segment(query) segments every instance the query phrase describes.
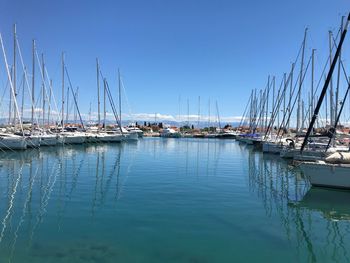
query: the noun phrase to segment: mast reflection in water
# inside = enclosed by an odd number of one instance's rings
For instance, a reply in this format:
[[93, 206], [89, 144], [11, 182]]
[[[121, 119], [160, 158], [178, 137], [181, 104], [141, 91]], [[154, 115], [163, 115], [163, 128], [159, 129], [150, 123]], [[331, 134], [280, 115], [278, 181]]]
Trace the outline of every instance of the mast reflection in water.
[[349, 262], [350, 228], [350, 192], [312, 189], [299, 171], [275, 155], [265, 155], [231, 140], [146, 138], [134, 144], [102, 144], [34, 149], [23, 152], [0, 152], [0, 262], [204, 262], [287, 262]]

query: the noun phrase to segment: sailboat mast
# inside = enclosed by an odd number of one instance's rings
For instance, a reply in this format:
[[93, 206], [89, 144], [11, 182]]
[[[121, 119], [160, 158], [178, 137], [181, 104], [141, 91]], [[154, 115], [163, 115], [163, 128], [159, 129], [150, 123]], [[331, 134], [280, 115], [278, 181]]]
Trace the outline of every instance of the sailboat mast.
[[[14, 32], [14, 39], [13, 46], [14, 47], [13, 54], [13, 84], [14, 94], [13, 109], [15, 109], [15, 103], [17, 96], [17, 89], [16, 84], [17, 86], [16, 80], [17, 78], [16, 73], [16, 59], [17, 41], [16, 25], [15, 23], [13, 28]], [[16, 114], [14, 110], [13, 115], [13, 124], [16, 125]]]
[[100, 81], [99, 77], [100, 75], [99, 62], [97, 57], [96, 59], [97, 75], [97, 91], [98, 107], [98, 131], [100, 131]]
[[103, 125], [104, 131], [106, 131], [106, 81], [105, 77], [103, 81], [104, 85], [104, 94], [103, 99], [104, 113], [103, 118], [104, 116]]
[[[330, 125], [331, 127], [334, 123], [334, 95], [333, 84], [333, 80], [331, 76], [330, 83], [330, 90], [329, 95], [330, 95], [329, 99], [330, 117]], [[331, 67], [332, 59], [332, 50], [333, 52], [332, 45], [332, 40], [333, 36], [332, 31], [329, 31], [329, 64]]]
[[324, 98], [326, 94], [328, 86], [331, 81], [331, 78], [338, 59], [344, 40], [346, 36], [347, 30], [350, 20], [350, 13], [349, 13], [346, 24], [342, 33], [341, 36], [336, 52], [329, 71], [324, 85], [322, 90], [318, 101], [312, 118], [307, 132], [302, 145], [301, 148], [301, 152], [303, 151], [307, 143], [310, 134], [313, 129], [313, 127], [317, 117]]
[[122, 130], [122, 119], [121, 115], [122, 107], [121, 102], [122, 104], [121, 93], [121, 81], [120, 70], [118, 67], [118, 89], [119, 93], [118, 91], [119, 95], [119, 119], [120, 123], [119, 124], [121, 132]]
[[[337, 118], [338, 112], [339, 94], [340, 78], [341, 60], [342, 59], [341, 57], [342, 55], [340, 51], [339, 58], [338, 66], [337, 79], [336, 93], [335, 96], [336, 96], [335, 101], [335, 118]], [[340, 31], [341, 33], [343, 29], [344, 16], [342, 16], [341, 20], [341, 24]]]
[[200, 95], [198, 98], [198, 129], [200, 125]]
[[299, 87], [297, 97], [298, 95], [298, 99], [297, 116], [297, 124], [296, 131], [297, 133], [300, 131], [301, 125], [302, 119], [301, 121], [302, 115], [302, 106], [301, 95], [303, 78], [302, 77], [303, 75], [304, 59], [305, 52], [306, 40], [308, 28], [306, 28], [304, 33], [304, 37], [302, 49], [301, 63], [300, 70]]
[[45, 71], [44, 67], [45, 69], [44, 56], [42, 52], [41, 56], [42, 60], [42, 101], [43, 99], [42, 104], [43, 102], [42, 107], [42, 124], [44, 128], [45, 118], [45, 105], [46, 107], [45, 103], [46, 99], [45, 84], [45, 72], [43, 71]]
[[220, 131], [221, 133], [221, 123], [219, 111], [218, 104], [216, 100], [216, 108], [217, 112], [218, 122]]
[[21, 110], [21, 115], [23, 119], [24, 109], [24, 97], [25, 81], [25, 77], [26, 67], [24, 67], [23, 79], [22, 88], [22, 95]]
[[[290, 84], [289, 95], [288, 110], [288, 114], [290, 117], [291, 113], [291, 104], [293, 92], [293, 81], [294, 69], [295, 65], [293, 62], [292, 67], [290, 74]], [[290, 127], [290, 118], [288, 118], [287, 127], [287, 131], [289, 131]]]
[[50, 80], [50, 86], [48, 102], [48, 107], [47, 122], [49, 126], [50, 124], [50, 120], [51, 104], [52, 92], [53, 82], [51, 78]]
[[61, 129], [63, 133], [64, 129], [64, 103], [65, 105], [64, 97], [65, 93], [64, 95], [64, 81], [65, 67], [64, 58], [64, 54], [62, 51], [62, 101], [61, 118], [62, 125]]
[[[284, 73], [283, 78], [283, 85], [284, 89], [283, 100], [283, 117], [285, 116], [286, 112], [286, 89], [287, 91], [286, 82], [286, 73]], [[286, 125], [283, 121], [283, 126], [284, 124], [283, 128], [285, 131]]]
[[35, 96], [35, 61], [35, 41], [33, 38], [32, 43], [32, 84], [31, 105], [31, 130], [35, 129], [34, 128], [34, 114]]

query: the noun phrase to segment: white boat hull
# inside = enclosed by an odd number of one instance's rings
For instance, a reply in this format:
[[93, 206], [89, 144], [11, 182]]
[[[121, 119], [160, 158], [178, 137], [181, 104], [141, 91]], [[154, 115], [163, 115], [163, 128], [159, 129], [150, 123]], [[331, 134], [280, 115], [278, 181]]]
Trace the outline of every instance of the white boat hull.
[[282, 145], [277, 143], [271, 142], [263, 142], [262, 147], [262, 149], [264, 153], [268, 153], [279, 154], [281, 151], [283, 147]]
[[67, 134], [63, 133], [62, 135], [61, 133], [58, 139], [58, 142], [62, 144], [83, 144], [85, 142], [86, 136], [82, 134], [73, 134], [75, 133]]
[[305, 162], [300, 164], [300, 168], [304, 174], [308, 179], [313, 186], [317, 186], [335, 188], [343, 188], [350, 189], [350, 165], [338, 164], [339, 165], [333, 164], [327, 164], [323, 162], [322, 163], [318, 162], [314, 163], [310, 162]]
[[41, 143], [41, 138], [42, 137], [38, 136], [33, 135], [35, 136], [30, 136], [26, 137], [27, 147], [30, 148], [36, 148], [40, 147]]
[[41, 146], [53, 146], [57, 144], [58, 142], [58, 136], [56, 135], [43, 135], [41, 138]]
[[105, 134], [100, 137], [101, 142], [121, 142], [123, 140], [123, 136], [120, 134]]
[[6, 150], [23, 150], [27, 148], [27, 142], [25, 138], [23, 137], [0, 137], [0, 148]]
[[122, 135], [124, 135], [124, 141], [137, 141], [139, 136], [138, 135], [136, 132], [130, 132]]

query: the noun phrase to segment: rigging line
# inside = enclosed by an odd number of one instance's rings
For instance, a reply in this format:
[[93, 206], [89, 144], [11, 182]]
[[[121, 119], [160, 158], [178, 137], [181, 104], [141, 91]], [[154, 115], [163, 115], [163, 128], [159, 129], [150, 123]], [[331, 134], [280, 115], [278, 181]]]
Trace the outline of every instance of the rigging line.
[[[282, 102], [281, 98], [276, 101], [277, 102], [276, 104], [272, 110], [270, 120], [267, 128], [265, 132], [265, 138], [270, 133], [270, 129], [271, 129], [275, 121], [277, 109], [279, 108], [279, 106]], [[290, 80], [291, 82], [292, 75], [294, 71], [294, 65], [296, 64], [292, 64], [292, 68], [290, 72], [287, 80], [285, 84], [284, 85], [284, 92], [286, 91], [289, 86]], [[284, 82], [283, 78], [281, 84]], [[279, 91], [281, 88], [280, 86]]]
[[247, 103], [241, 119], [240, 123], [238, 127], [240, 127], [242, 124], [245, 118], [245, 116], [247, 112], [248, 107], [250, 103], [252, 96], [251, 94], [248, 100], [248, 103]]
[[106, 81], [108, 80], [105, 80], [106, 84], [106, 89], [107, 93], [111, 106], [114, 116], [121, 132], [123, 134], [122, 128], [119, 117], [117, 110], [116, 110], [112, 95], [111, 94], [108, 82]]
[[[284, 80], [282, 77], [281, 83], [278, 89], [276, 103], [273, 110], [272, 111], [271, 119], [270, 120], [271, 124], [265, 134], [265, 140], [266, 138], [266, 137], [271, 130], [271, 134], [272, 133], [271, 129], [276, 120], [276, 117], [278, 113], [280, 106], [282, 102], [282, 99], [288, 86], [288, 84], [289, 82], [284, 85], [283, 86]], [[282, 94], [281, 92], [282, 86], [283, 88]]]
[[[267, 95], [266, 97], [267, 92], [270, 88], [268, 83], [265, 88], [263, 94], [263, 100], [260, 100], [259, 106], [260, 110], [259, 116], [257, 121], [253, 130], [253, 134], [254, 134], [259, 125], [260, 122], [262, 122], [263, 124], [265, 111], [265, 106], [267, 99]], [[262, 121], [261, 119], [262, 117]]]
[[[301, 82], [303, 83], [308, 69], [311, 61], [311, 55], [309, 59], [309, 60], [305, 69], [305, 72], [303, 76], [299, 74], [297, 80], [301, 78], [302, 78]], [[297, 101], [298, 94], [297, 93], [293, 103], [292, 108], [290, 110], [288, 118], [286, 123], [288, 123], [289, 122], [293, 111], [296, 103]], [[293, 96], [297, 85], [298, 83], [297, 81], [296, 84], [295, 84], [293, 89], [292, 96]], [[283, 130], [282, 137], [285, 133]], [[292, 101], [292, 97], [291, 96], [291, 99]]]
[[[22, 133], [24, 134], [22, 122], [21, 117], [19, 113], [18, 105], [17, 103], [16, 96], [14, 90], [13, 84], [11, 79], [11, 75], [8, 67], [7, 58], [3, 41], [1, 33], [0, 34], [0, 39], [2, 50], [3, 55], [6, 69], [8, 78], [10, 83], [12, 94], [14, 100], [15, 110], [16, 111]], [[15, 126], [15, 123], [14, 124]]]
[[[44, 69], [45, 71], [45, 66], [43, 70], [37, 51], [36, 49], [35, 51], [36, 57], [40, 71], [42, 73], [38, 74], [41, 76], [41, 79], [43, 83], [44, 90], [42, 92], [46, 92], [45, 93], [46, 100], [50, 103], [49, 104], [51, 108], [51, 103], [48, 101], [50, 101], [48, 97], [47, 87], [46, 87], [47, 85], [45, 80], [45, 76], [43, 75], [43, 71]], [[59, 123], [61, 121], [59, 117], [60, 116], [57, 116], [57, 120], [55, 120]], [[55, 103], [56, 109], [58, 112], [57, 108], [57, 105]], [[41, 92], [39, 93], [42, 94]], [[41, 95], [40, 97], [42, 97]]]
[[[49, 86], [51, 93], [54, 104], [56, 111], [57, 112], [58, 112], [60, 113], [55, 116], [57, 116], [57, 120], [60, 121], [61, 109], [59, 111], [58, 108], [54, 93], [52, 89], [52, 87], [50, 84]], [[45, 74], [48, 80], [51, 80], [50, 76], [49, 76], [47, 68], [45, 66], [44, 71], [45, 69]], [[49, 98], [49, 105], [51, 105], [51, 101]]]
[[[344, 74], [346, 80], [348, 85], [349, 85], [349, 79], [346, 72], [345, 67], [343, 63], [343, 59], [341, 59], [339, 60]], [[333, 36], [333, 41], [336, 48], [338, 47], [336, 43], [335, 44], [335, 40]]]
[[127, 96], [126, 91], [122, 77], [120, 77], [121, 85], [123, 89], [124, 97], [128, 108], [129, 114], [132, 120], [134, 121], [133, 115], [132, 112], [129, 101]]
[[348, 27], [350, 20], [350, 12], [349, 14], [340, 38], [339, 44], [338, 46], [332, 62], [330, 65], [330, 68], [325, 82], [323, 87], [313, 115], [309, 126], [305, 137], [301, 147], [300, 152], [302, 153], [307, 143], [307, 140], [312, 130], [323, 101], [325, 96], [327, 92], [328, 86], [332, 78], [333, 72], [335, 68], [340, 52], [341, 48], [346, 37]]
[[[28, 75], [24, 62], [20, 45], [18, 39], [16, 38], [16, 45], [18, 50], [21, 63], [23, 71], [24, 71], [25, 80], [29, 95], [32, 103], [33, 100], [34, 102], [35, 98], [33, 99], [33, 95], [30, 88], [28, 79]], [[39, 125], [39, 120], [37, 114], [35, 114], [35, 110], [34, 109], [34, 114], [38, 127]]]
[[85, 130], [84, 124], [82, 119], [78, 105], [76, 99], [72, 86], [69, 74], [68, 73], [67, 67], [65, 66], [64, 65], [65, 71], [69, 82], [71, 93], [72, 91], [72, 94], [75, 104], [79, 117], [83, 130]]

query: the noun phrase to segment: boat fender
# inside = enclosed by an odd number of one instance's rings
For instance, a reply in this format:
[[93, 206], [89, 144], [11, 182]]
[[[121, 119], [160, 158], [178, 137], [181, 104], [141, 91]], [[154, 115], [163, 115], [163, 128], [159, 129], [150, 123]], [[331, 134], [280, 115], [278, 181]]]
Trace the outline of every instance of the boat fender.
[[293, 140], [289, 138], [285, 140], [287, 141], [285, 142], [289, 142], [289, 147], [293, 149], [295, 148], [295, 144], [294, 140]]

